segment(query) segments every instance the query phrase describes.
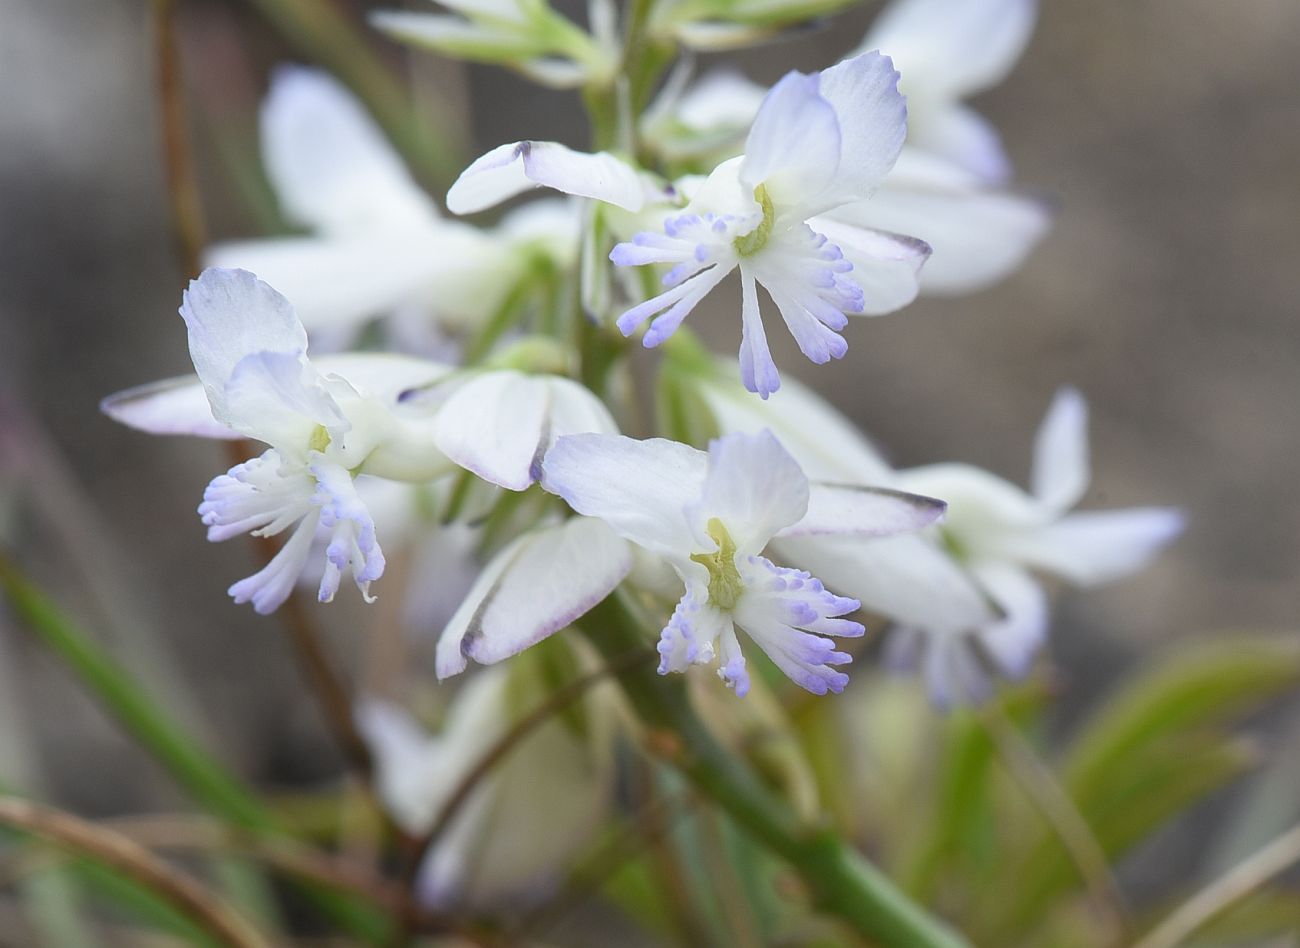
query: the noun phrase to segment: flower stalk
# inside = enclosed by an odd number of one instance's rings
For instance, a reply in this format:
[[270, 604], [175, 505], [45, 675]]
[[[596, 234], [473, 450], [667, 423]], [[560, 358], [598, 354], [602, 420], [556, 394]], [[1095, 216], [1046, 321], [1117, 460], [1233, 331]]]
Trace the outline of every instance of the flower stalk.
[[[789, 862], [799, 872], [817, 907], [842, 919], [864, 936], [898, 948], [959, 948], [968, 944], [962, 936], [910, 900], [881, 872], [832, 831], [804, 825], [715, 740], [691, 709], [683, 681], [658, 677], [648, 667], [633, 668], [618, 681], [644, 724], [666, 736], [651, 745], [767, 849]], [[642, 625], [627, 604], [615, 594], [589, 613], [580, 625], [593, 645], [610, 661], [645, 642]]]

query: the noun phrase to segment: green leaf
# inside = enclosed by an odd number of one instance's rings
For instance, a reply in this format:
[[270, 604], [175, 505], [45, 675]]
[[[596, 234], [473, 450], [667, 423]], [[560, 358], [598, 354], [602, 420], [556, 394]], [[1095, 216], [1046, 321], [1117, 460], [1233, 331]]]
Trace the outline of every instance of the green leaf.
[[1152, 746], [1168, 736], [1210, 727], [1221, 727], [1248, 714], [1300, 683], [1300, 644], [1294, 639], [1241, 638], [1201, 644], [1126, 685], [1079, 735], [1063, 765], [1064, 778], [1072, 794], [1082, 802], [1102, 797], [1118, 769], [1142, 765], [1143, 758]]

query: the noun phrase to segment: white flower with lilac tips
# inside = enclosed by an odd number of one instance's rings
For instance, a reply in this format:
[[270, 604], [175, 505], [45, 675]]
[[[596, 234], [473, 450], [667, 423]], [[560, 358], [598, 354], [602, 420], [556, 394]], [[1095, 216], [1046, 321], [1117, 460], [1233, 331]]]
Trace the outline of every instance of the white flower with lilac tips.
[[858, 601], [833, 594], [808, 573], [779, 566], [761, 554], [775, 537], [843, 534], [881, 536], [915, 530], [940, 519], [945, 505], [938, 500], [892, 492], [809, 484], [800, 467], [769, 431], [754, 435], [732, 435], [713, 442], [708, 453], [662, 439], [639, 441], [619, 436], [579, 435], [560, 439], [544, 459], [542, 487], [563, 497], [577, 513], [602, 519], [617, 534], [673, 566], [686, 588], [660, 638], [660, 673], [681, 672], [693, 664], [720, 662], [719, 675], [739, 696], [747, 693], [751, 682], [736, 630], [743, 630], [793, 682], [816, 694], [841, 691], [849, 679], [836, 667], [850, 662], [850, 655], [837, 650], [832, 638], [862, 636], [863, 625], [845, 617], [858, 609]]
[[617, 265], [671, 264], [664, 292], [628, 310], [618, 319], [619, 330], [628, 335], [651, 319], [642, 343], [653, 347], [667, 339], [698, 304], [732, 271], [739, 269], [742, 292], [741, 378], [747, 389], [766, 397], [779, 388], [780, 380], [768, 346], [760, 314], [757, 285], [764, 286], [805, 356], [819, 364], [844, 356], [848, 345], [840, 334], [851, 316], [891, 312], [911, 302], [917, 291], [917, 272], [930, 252], [925, 242], [823, 218], [828, 211], [870, 197], [892, 168], [906, 136], [906, 109], [890, 59], [868, 52], [815, 75], [790, 72], [767, 94], [750, 130], [743, 155], [720, 164], [699, 187], [682, 213], [667, 219], [662, 233], [642, 233], [615, 247], [610, 257]]

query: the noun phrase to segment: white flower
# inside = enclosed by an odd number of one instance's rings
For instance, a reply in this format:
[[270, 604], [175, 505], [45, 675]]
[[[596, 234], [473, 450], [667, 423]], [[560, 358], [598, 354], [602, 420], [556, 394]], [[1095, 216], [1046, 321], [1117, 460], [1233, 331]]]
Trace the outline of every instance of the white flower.
[[286, 299], [247, 272], [211, 269], [191, 284], [182, 307], [198, 379], [180, 379], [131, 390], [105, 399], [102, 409], [119, 422], [154, 433], [188, 433], [211, 437], [247, 437], [268, 443], [270, 450], [212, 480], [199, 511], [214, 542], [247, 532], [272, 537], [294, 526], [294, 533], [264, 570], [230, 588], [232, 597], [268, 614], [284, 602], [305, 567], [317, 532], [324, 534], [326, 564], [318, 594], [322, 602], [332, 600], [344, 571], [350, 570], [364, 596], [385, 565], [373, 522], [352, 478], [364, 474], [410, 482], [426, 482], [463, 468], [498, 486], [521, 492], [539, 477], [539, 460], [557, 437], [568, 433], [617, 431], [604, 405], [587, 389], [567, 379], [503, 369], [448, 376], [448, 367], [412, 357], [360, 354], [325, 357], [318, 366], [339, 370], [327, 373], [306, 359], [306, 335]]
[[862, 625], [842, 617], [858, 609], [857, 601], [834, 595], [808, 573], [776, 565], [761, 554], [774, 537], [849, 534], [881, 536], [918, 529], [942, 516], [942, 502], [903, 494], [810, 484], [797, 464], [769, 431], [756, 435], [730, 435], [712, 443], [708, 454], [662, 438], [644, 441], [605, 435], [580, 435], [560, 439], [543, 460], [543, 487], [563, 497], [576, 512], [603, 520], [616, 533], [672, 565], [686, 589], [660, 638], [660, 674], [719, 659], [719, 676], [741, 696], [749, 689], [749, 677], [735, 629], [741, 628], [791, 680], [813, 693], [840, 692], [848, 680], [836, 667], [851, 660], [829, 638], [862, 635]]
[[[967, 465], [945, 464], [897, 472], [850, 422], [816, 394], [792, 381], [780, 400], [756, 402], [699, 361], [699, 354], [670, 354], [683, 396], [703, 403], [716, 430], [727, 432], [775, 431], [812, 479], [837, 483], [891, 487], [943, 498], [949, 505], [945, 522], [924, 532], [881, 538], [841, 537], [778, 537], [770, 547], [776, 557], [803, 565], [833, 587], [859, 599], [864, 609], [888, 617], [897, 624], [887, 647], [887, 661], [898, 668], [922, 667], [935, 702], [943, 706], [983, 698], [990, 688], [987, 661], [1008, 677], [1024, 676], [1045, 639], [1049, 617], [1048, 597], [1030, 570], [1052, 573], [1085, 586], [1135, 572], [1182, 530], [1183, 516], [1178, 510], [1159, 508], [1070, 513], [1088, 485], [1086, 406], [1076, 391], [1059, 392], [1038, 434], [1032, 495], [989, 473]], [[680, 358], [693, 359], [694, 370], [681, 364]]]
[[[909, 139], [885, 180], [869, 200], [852, 202], [827, 213], [826, 218], [864, 228], [917, 236], [933, 248], [918, 278], [922, 295], [959, 295], [986, 288], [1014, 272], [1048, 231], [1053, 215], [1045, 202], [995, 184], [950, 159], [913, 145], [917, 104], [908, 99]], [[671, 157], [720, 152], [730, 154], [762, 102], [766, 89], [735, 73], [714, 71], [687, 90], [666, 90], [655, 110], [652, 139]], [[899, 87], [907, 86], [906, 72]]]
[[[588, 714], [589, 735], [584, 739], [556, 720], [532, 733], [481, 781], [426, 858], [418, 877], [417, 890], [421, 903], [433, 909], [465, 904], [501, 913], [503, 904], [544, 896], [595, 831], [610, 794], [611, 767], [606, 742], [610, 729]], [[378, 790], [385, 805], [402, 828], [415, 836], [427, 832], [463, 779], [530, 705], [519, 693], [531, 683], [515, 667], [488, 669], [472, 677], [452, 701], [441, 733], [430, 735], [398, 707], [371, 701], [360, 705], [357, 721], [376, 756]]]
[[1032, 32], [1037, 11], [1037, 0], [894, 0], [877, 18], [858, 49], [879, 50], [891, 57], [903, 76], [899, 86], [908, 99], [909, 119], [908, 143], [949, 160], [996, 184], [1010, 177], [1010, 165], [995, 129], [961, 101], [1002, 81], [1020, 57]]
[[971, 650], [972, 641], [997, 670], [1013, 678], [1025, 675], [1046, 637], [1049, 615], [1048, 598], [1031, 571], [1054, 574], [1076, 585], [1088, 586], [1116, 579], [1139, 570], [1183, 530], [1184, 515], [1172, 507], [1070, 512], [1086, 491], [1089, 479], [1086, 404], [1078, 392], [1067, 388], [1058, 393], [1042, 424], [1035, 445], [1031, 493], [986, 471], [963, 464], [938, 464], [899, 472], [897, 484], [911, 490], [939, 490], [950, 504], [949, 516], [938, 532], [942, 545], [963, 566], [1002, 614], [972, 629], [938, 623], [903, 627], [889, 648], [892, 662], [901, 666], [923, 663], [933, 698], [941, 705], [982, 699], [989, 688], [987, 672]]
[[317, 595], [325, 603], [335, 596], [343, 573], [348, 570], [367, 601], [369, 585], [381, 575], [385, 564], [370, 515], [357, 494], [352, 478], [363, 471], [389, 477], [424, 479], [451, 467], [421, 425], [396, 415], [397, 394], [404, 388], [430, 382], [447, 370], [433, 362], [390, 356], [337, 357], [334, 364], [349, 370], [348, 376], [323, 372], [306, 359], [307, 336], [286, 298], [246, 271], [209, 269], [189, 285], [180, 310], [188, 330], [190, 352], [207, 405], [196, 399], [194, 383], [165, 383], [107, 398], [102, 408], [118, 421], [155, 432], [247, 437], [270, 445], [266, 452], [213, 479], [198, 510], [213, 542], [248, 532], [272, 537], [294, 527], [292, 535], [265, 568], [229, 589], [236, 602], [251, 601], [258, 612], [270, 613], [286, 599], [303, 570], [318, 528], [327, 538], [326, 565]]
[[394, 150], [358, 101], [334, 79], [320, 70], [285, 66], [276, 70], [261, 115], [262, 156], [266, 170], [285, 216], [310, 234], [221, 243], [206, 251], [207, 264], [251, 270], [288, 297], [315, 340], [318, 333], [347, 334], [374, 317], [410, 312], [454, 329], [483, 322], [526, 275], [531, 260], [542, 255], [563, 267], [573, 266], [577, 249], [576, 215], [570, 210], [551, 210], [539, 232], [538, 215], [530, 211], [526, 223], [510, 216], [491, 232], [441, 218], [435, 205], [412, 179]]
[[741, 376], [746, 388], [765, 397], [779, 388], [779, 377], [769, 352], [760, 316], [757, 285], [765, 287], [804, 354], [818, 364], [843, 356], [847, 345], [839, 333], [847, 324], [847, 314], [880, 314], [906, 306], [917, 294], [916, 274], [930, 250], [922, 241], [862, 228], [823, 216], [829, 211], [871, 195], [894, 164], [906, 134], [906, 110], [890, 60], [868, 52], [815, 75], [788, 73], [764, 99], [749, 133], [744, 156], [722, 163], [699, 188], [682, 214], [668, 220], [662, 233], [643, 233], [616, 247], [610, 257], [617, 265], [673, 264], [664, 281], [669, 290], [625, 312], [617, 324], [626, 335], [654, 316], [643, 342], [652, 347], [670, 336], [692, 310], [730, 272], [739, 268], [742, 288]]

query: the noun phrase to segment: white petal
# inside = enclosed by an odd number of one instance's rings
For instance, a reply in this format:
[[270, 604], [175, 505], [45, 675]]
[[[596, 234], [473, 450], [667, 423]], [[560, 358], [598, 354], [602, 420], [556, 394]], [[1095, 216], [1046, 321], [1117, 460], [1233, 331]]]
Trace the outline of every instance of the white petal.
[[1010, 179], [1012, 168], [996, 129], [985, 119], [966, 106], [950, 105], [931, 109], [914, 117], [909, 126], [908, 144], [934, 153], [967, 169], [990, 184], [1002, 184]]
[[513, 371], [491, 371], [473, 378], [455, 390], [439, 409], [434, 428], [434, 439], [439, 449], [459, 465], [488, 481], [511, 490], [524, 490], [535, 480], [533, 467], [546, 447], [546, 420], [549, 404], [549, 390], [544, 380]]
[[778, 532], [777, 537], [824, 535], [854, 535], [866, 537], [882, 537], [914, 531], [939, 521], [943, 516], [947, 504], [933, 498], [882, 488], [858, 487], [813, 483], [810, 489], [807, 513], [800, 521]]
[[356, 99], [336, 80], [323, 71], [285, 65], [276, 71], [261, 117], [262, 150], [266, 169], [284, 212], [293, 222], [330, 233], [347, 233], [372, 227], [425, 221], [436, 213], [430, 200], [413, 181], [387, 139]]
[[819, 194], [835, 175], [841, 151], [840, 129], [834, 108], [818, 94], [818, 77], [791, 71], [767, 94], [755, 118], [745, 144], [745, 157], [740, 169], [740, 179], [751, 191], [763, 184], [777, 207], [800, 205]]
[[890, 58], [870, 51], [844, 61], [820, 73], [819, 89], [821, 96], [831, 104], [837, 116], [841, 139], [841, 152], [837, 173], [826, 197], [836, 203], [868, 196], [877, 188], [896, 162], [907, 133], [907, 110], [904, 98], [898, 91], [899, 76]]
[[211, 404], [213, 415], [220, 420], [226, 420], [224, 388], [235, 367], [245, 356], [260, 352], [305, 353], [307, 346], [306, 333], [288, 301], [270, 286], [246, 271], [209, 268], [191, 282], [183, 297], [180, 314], [187, 325], [191, 358]]
[[899, 471], [896, 486], [921, 495], [941, 498], [948, 503], [944, 529], [959, 534], [963, 542], [972, 545], [971, 553], [979, 552], [974, 546], [986, 539], [994, 539], [1009, 530], [1036, 529], [1054, 516], [1053, 512], [1044, 510], [1036, 500], [1019, 487], [989, 472], [971, 465], [956, 463], [942, 463]]
[[760, 396], [765, 401], [782, 386], [778, 371], [769, 349], [758, 300], [755, 279], [746, 266], [741, 265], [742, 298], [742, 339], [739, 355], [740, 376], [745, 389]]
[[289, 299], [306, 327], [313, 332], [358, 327], [373, 318], [387, 314], [434, 282], [447, 249], [434, 239], [430, 229], [414, 231], [384, 232], [350, 238], [308, 237], [278, 238], [221, 244], [208, 249], [204, 261], [213, 266], [242, 268], [257, 274]]
[[154, 434], [187, 435], [238, 441], [243, 435], [213, 418], [207, 395], [197, 377], [191, 375], [150, 383], [110, 395], [101, 401], [100, 408], [103, 413], [128, 427]]
[[439, 800], [432, 790], [438, 785], [437, 768], [446, 769], [446, 762], [440, 759], [441, 742], [432, 738], [405, 712], [396, 706], [374, 700], [361, 699], [358, 703], [355, 715], [357, 726], [375, 758], [377, 787], [386, 809], [403, 829], [414, 835], [427, 831], [436, 815]]
[[544, 379], [550, 390], [548, 425], [549, 441], [547, 447], [560, 437], [573, 434], [592, 433], [618, 434], [616, 423], [603, 402], [584, 386], [569, 379], [555, 376]]
[[710, 132], [722, 127], [743, 128], [751, 124], [767, 92], [765, 88], [737, 72], [726, 69], [716, 69], [701, 77], [678, 101], [674, 113], [676, 118], [688, 127], [699, 132]]
[[914, 88], [927, 96], [962, 97], [988, 88], [1003, 80], [1020, 57], [1032, 32], [1037, 10], [1036, 0], [896, 0], [879, 15], [860, 48], [877, 49], [894, 58], [911, 95]]
[[432, 383], [454, 370], [453, 366], [427, 359], [395, 353], [377, 352], [352, 352], [322, 356], [312, 360], [313, 366], [324, 376], [335, 376], [345, 380], [360, 395], [375, 398], [390, 406], [406, 391]]
[[998, 548], [1007, 555], [1015, 557], [1030, 565], [1056, 573], [1077, 584], [1092, 585], [1110, 581], [1138, 571], [1181, 533], [1185, 525], [1185, 517], [1181, 511], [1171, 508], [1133, 508], [1111, 511], [1091, 511], [1072, 514], [1055, 523], [1017, 537], [1008, 537]]
[[774, 535], [803, 518], [809, 506], [809, 485], [806, 477], [795, 460], [770, 431], [765, 430], [757, 434], [731, 433], [711, 442], [708, 454], [708, 471], [702, 496], [694, 510], [701, 525], [716, 517], [722, 521], [742, 555], [759, 553]]
[[930, 629], [955, 630], [969, 629], [997, 618], [981, 592], [954, 560], [928, 539], [914, 533], [879, 539], [840, 537], [794, 537], [775, 540], [770, 549], [784, 562], [810, 571], [832, 589], [860, 600], [864, 609], [912, 626]]
[[1066, 387], [1058, 391], [1041, 425], [1035, 442], [1032, 476], [1032, 491], [1041, 504], [1052, 510], [1063, 512], [1074, 506], [1086, 492], [1090, 476], [1087, 430], [1088, 412], [1086, 401], [1076, 389]]
[[1009, 564], [987, 563], [976, 567], [972, 571], [977, 579], [991, 595], [1004, 612], [1005, 616], [982, 627], [977, 634], [978, 639], [1005, 675], [1020, 679], [1029, 672], [1035, 656], [1045, 640], [1048, 626], [1049, 610], [1047, 597], [1041, 586], [1026, 572]]
[[350, 427], [338, 405], [326, 390], [318, 373], [301, 354], [278, 352], [258, 352], [246, 356], [234, 368], [223, 392], [230, 425], [245, 434], [288, 452], [304, 449], [317, 425], [323, 426], [334, 436], [342, 435]]
[[889, 485], [894, 477], [893, 471], [874, 446], [843, 414], [813, 391], [788, 376], [783, 382], [779, 397], [764, 401], [754, 399], [738, 387], [711, 380], [699, 389], [722, 433], [737, 431], [754, 433], [769, 427], [793, 455], [810, 480], [862, 485]]
[[632, 569], [630, 546], [599, 520], [577, 516], [561, 525], [537, 531], [511, 553], [509, 563], [497, 575], [497, 580], [485, 590], [465, 620], [460, 637], [459, 652], [480, 663], [489, 664], [511, 657], [570, 624], [605, 598]]
[[908, 147], [881, 188], [867, 201], [855, 202], [828, 212], [826, 217], [840, 222], [881, 231], [912, 234], [928, 243], [933, 251], [918, 275], [922, 294], [959, 295], [982, 290], [1014, 272], [1048, 231], [1053, 216], [1044, 202], [1007, 191], [992, 190], [965, 169], [946, 160]]
[[695, 551], [697, 542], [686, 520], [685, 509], [702, 495], [707, 469], [707, 454], [673, 441], [662, 439], [638, 440], [616, 435], [588, 434], [560, 438], [543, 459], [542, 487], [564, 499], [577, 512], [602, 519], [622, 536], [663, 556], [682, 558]]
[[822, 216], [813, 218], [808, 224], [813, 230], [824, 235], [841, 250], [845, 258], [853, 264], [853, 270], [846, 275], [863, 290], [863, 314], [876, 315], [892, 312], [914, 301], [919, 288], [918, 273], [931, 253], [929, 245], [919, 239], [867, 229]]
[[549, 187], [565, 193], [600, 200], [630, 211], [639, 211], [645, 201], [645, 190], [636, 171], [624, 162], [605, 152], [590, 154], [575, 151], [555, 142], [524, 141], [499, 146], [477, 159], [460, 175], [447, 194], [447, 208], [457, 214], [467, 214], [486, 209], [534, 187]]

